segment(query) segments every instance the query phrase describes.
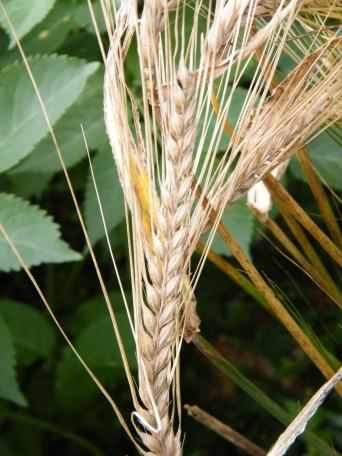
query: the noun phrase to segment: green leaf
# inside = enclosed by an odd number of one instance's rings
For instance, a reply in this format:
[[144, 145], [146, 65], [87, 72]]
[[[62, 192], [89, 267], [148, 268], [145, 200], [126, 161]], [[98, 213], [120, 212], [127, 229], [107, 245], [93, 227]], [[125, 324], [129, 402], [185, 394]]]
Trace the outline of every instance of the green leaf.
[[[246, 254], [250, 255], [250, 249], [254, 228], [254, 218], [247, 206], [244, 199], [241, 199], [224, 211], [222, 221], [232, 233], [243, 249]], [[237, 124], [248, 90], [239, 87], [234, 90], [229, 110], [227, 116], [229, 122], [233, 125]], [[213, 112], [208, 124], [208, 132], [205, 137], [204, 144], [204, 151], [210, 148], [210, 139], [213, 135], [217, 120], [217, 115]], [[231, 253], [221, 238], [217, 234], [212, 244], [212, 249], [218, 254], [230, 255]], [[219, 151], [224, 150], [228, 147], [230, 138], [224, 130], [219, 145]], [[225, 98], [231, 97], [231, 90], [229, 86]], [[200, 121], [204, 122], [203, 114]]]
[[[26, 55], [47, 54], [54, 52], [61, 46], [66, 39], [69, 33], [75, 26], [73, 18], [77, 5], [70, 3], [70, 0], [58, 0], [45, 19], [36, 26], [26, 35], [22, 41], [22, 45], [25, 50]], [[11, 51], [7, 52], [0, 56], [2, 66], [21, 60], [20, 52], [17, 48], [13, 48]]]
[[[107, 226], [109, 232], [118, 225], [123, 220], [124, 216], [123, 199], [120, 184], [117, 176], [113, 157], [109, 149], [106, 149], [97, 155], [93, 163], [95, 177], [106, 220]], [[95, 243], [103, 237], [105, 233], [101, 217], [97, 199], [91, 176], [89, 176], [86, 190], [85, 205], [85, 218], [92, 242]]]
[[[228, 120], [232, 125], [236, 124], [238, 120], [246, 97], [248, 92], [246, 89], [238, 87], [234, 89], [233, 94], [231, 94], [231, 87], [228, 88], [225, 94], [225, 100], [232, 96], [231, 103], [227, 115]], [[212, 110], [210, 115], [209, 120], [205, 121], [205, 111], [201, 116], [200, 120], [200, 124], [207, 126], [207, 130], [201, 132], [200, 138], [197, 139], [202, 141], [204, 135], [204, 141], [203, 150], [205, 151], [209, 149], [211, 140], [214, 135], [215, 129], [217, 122], [217, 116]], [[218, 150], [225, 150], [228, 146], [230, 139], [228, 135], [224, 130], [220, 139]], [[222, 105], [226, 102], [224, 101], [221, 101]], [[220, 97], [218, 94], [218, 100]]]
[[[327, 184], [339, 190], [342, 190], [342, 181], [341, 177], [342, 173], [342, 147], [330, 136], [328, 132], [324, 132], [307, 145], [308, 150], [314, 166], [318, 173]], [[291, 169], [294, 173], [296, 177], [302, 180], [306, 180], [306, 179], [297, 160], [291, 160]]]
[[[81, 123], [84, 128], [89, 148], [102, 148], [108, 144], [107, 136], [105, 130], [103, 116], [102, 94], [103, 90], [103, 71], [97, 71], [88, 81], [82, 93], [77, 101], [57, 123], [54, 129], [67, 167], [71, 167], [80, 161], [86, 154], [86, 149], [81, 130]], [[47, 137], [38, 144], [32, 153], [17, 166], [11, 173], [16, 174], [26, 172], [39, 172], [43, 171], [49, 173], [60, 171], [61, 167], [55, 148], [50, 137]]]
[[14, 343], [8, 327], [2, 318], [0, 317], [0, 372], [1, 372], [0, 379], [0, 398], [11, 401], [21, 406], [26, 406], [27, 404], [26, 400], [20, 390], [16, 379], [15, 366], [16, 363], [15, 358], [15, 352]]
[[[80, 254], [72, 250], [65, 242], [60, 239], [60, 232], [59, 227], [46, 212], [22, 199], [6, 193], [0, 193], [0, 222], [5, 228], [19, 252], [26, 262], [28, 266], [37, 265], [43, 263], [60, 263], [70, 261], [75, 261], [81, 258]], [[0, 271], [20, 270], [20, 266], [5, 238], [0, 234]]]
[[41, 312], [27, 304], [17, 302], [10, 300], [0, 300], [0, 314], [10, 330], [11, 334], [16, 350], [18, 362], [27, 365], [32, 363], [40, 358], [48, 358], [51, 354], [55, 344], [55, 332], [54, 328], [46, 317]]
[[[104, 318], [108, 315], [107, 310], [103, 296], [100, 294], [89, 299], [79, 305], [76, 310], [71, 317], [69, 324], [69, 328], [74, 337], [79, 336], [85, 328], [89, 326], [91, 323], [100, 318]], [[113, 304], [115, 309], [119, 308], [119, 312], [123, 310], [122, 305], [123, 301], [122, 300], [121, 293], [115, 291], [110, 293], [110, 299]]]
[[[0, 75], [0, 172], [11, 168], [31, 152], [36, 144], [48, 134], [48, 128], [30, 80], [25, 69], [22, 64], [14, 64], [5, 68]], [[51, 121], [53, 125], [77, 99], [84, 88], [88, 77], [93, 74], [98, 67], [97, 63], [86, 63], [82, 60], [63, 56], [48, 56], [31, 59], [30, 64]]]
[[[80, 319], [72, 323], [78, 334], [75, 343], [76, 347], [89, 365], [104, 383], [112, 387], [122, 382], [124, 374], [121, 358], [114, 334], [111, 322], [106, 310], [103, 298], [99, 296], [83, 304], [77, 314]], [[98, 390], [70, 349], [66, 347], [57, 369], [56, 378], [56, 392], [59, 403], [66, 409], [78, 409], [93, 400], [98, 395]], [[118, 323], [131, 367], [135, 363], [134, 344], [127, 317], [120, 308], [120, 312], [116, 311]], [[121, 300], [118, 294], [114, 294], [112, 301], [116, 310], [118, 306], [116, 300]]]
[[[244, 198], [242, 198], [224, 211], [222, 219], [223, 224], [226, 226], [243, 249], [246, 254], [250, 255], [250, 247], [252, 240], [254, 229], [254, 218], [252, 213], [247, 206]], [[217, 254], [230, 255], [232, 254], [222, 239], [216, 234], [211, 247]]]
[[23, 43], [25, 51], [28, 55], [46, 53], [46, 54], [54, 52], [65, 40], [68, 34], [74, 28], [73, 16], [77, 6], [73, 4], [68, 0], [58, 0], [44, 21], [37, 25], [25, 38]]
[[[79, 5], [73, 16], [73, 19], [76, 25], [87, 30], [88, 32], [95, 33], [94, 25], [90, 14], [89, 7], [87, 3], [82, 3], [84, 4]], [[100, 0], [97, 0], [92, 3], [94, 15], [95, 15], [97, 26], [101, 34], [107, 31], [106, 26], [104, 19]], [[116, 7], [119, 7], [119, 2], [116, 0]]]
[[[4, 0], [3, 2], [7, 13], [15, 29], [18, 38], [21, 39], [29, 32], [40, 22], [43, 20], [55, 3], [55, 0], [32, 0], [28, 1], [16, 0]], [[7, 31], [11, 37], [9, 48], [13, 48], [15, 45], [15, 41], [9, 29], [8, 23], [3, 15], [1, 13], [1, 24]]]

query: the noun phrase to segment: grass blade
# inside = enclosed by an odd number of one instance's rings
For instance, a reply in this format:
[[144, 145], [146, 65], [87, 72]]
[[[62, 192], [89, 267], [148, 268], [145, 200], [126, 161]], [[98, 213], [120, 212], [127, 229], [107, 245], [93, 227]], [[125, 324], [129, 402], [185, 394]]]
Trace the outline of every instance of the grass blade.
[[195, 406], [185, 405], [184, 408], [186, 409], [188, 414], [198, 422], [215, 432], [223, 438], [231, 443], [238, 448], [242, 449], [243, 451], [251, 456], [266, 456], [266, 452], [258, 446], [242, 435], [233, 429], [229, 426], [223, 423], [200, 408], [201, 407]]

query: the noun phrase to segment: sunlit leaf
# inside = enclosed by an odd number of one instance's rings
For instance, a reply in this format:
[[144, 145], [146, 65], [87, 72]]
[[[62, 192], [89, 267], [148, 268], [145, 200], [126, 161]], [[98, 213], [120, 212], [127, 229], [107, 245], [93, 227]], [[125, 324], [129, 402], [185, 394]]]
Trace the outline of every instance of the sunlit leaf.
[[[11, 168], [31, 152], [36, 144], [48, 134], [48, 128], [36, 95], [23, 64], [14, 64], [5, 68], [0, 75], [0, 172]], [[87, 63], [78, 59], [62, 56], [47, 56], [32, 58], [30, 64], [42, 97], [45, 103], [51, 124], [54, 124], [77, 99], [84, 87], [89, 76], [94, 73], [98, 66], [98, 63]]]
[[[85, 131], [88, 146], [91, 148], [103, 148], [108, 142], [104, 126], [102, 101], [103, 83], [103, 72], [97, 71], [88, 81], [82, 93], [76, 102], [58, 122], [55, 127], [55, 132], [58, 138], [65, 162], [67, 167], [73, 166], [86, 156], [86, 148], [82, 134], [81, 124]], [[44, 139], [35, 147], [34, 151], [15, 168], [12, 173], [15, 174], [26, 172], [41, 172], [52, 173], [61, 170], [61, 166], [53, 143], [50, 137]]]
[[[15, 29], [17, 37], [21, 39], [29, 32], [40, 22], [43, 20], [55, 3], [55, 0], [32, 0], [23, 2], [22, 0], [4, 0], [3, 3], [7, 13]], [[15, 40], [10, 31], [9, 26], [4, 16], [0, 13], [1, 24], [8, 32], [11, 37], [10, 48], [15, 47]]]
[[[37, 265], [43, 263], [59, 263], [78, 260], [82, 257], [67, 245], [64, 241], [60, 239], [60, 232], [59, 227], [46, 212], [22, 199], [10, 194], [0, 193], [0, 223], [4, 226], [6, 231], [14, 243], [19, 252], [26, 262], [28, 266]], [[4, 271], [17, 270], [21, 267], [4, 237], [0, 234], [0, 270]]]

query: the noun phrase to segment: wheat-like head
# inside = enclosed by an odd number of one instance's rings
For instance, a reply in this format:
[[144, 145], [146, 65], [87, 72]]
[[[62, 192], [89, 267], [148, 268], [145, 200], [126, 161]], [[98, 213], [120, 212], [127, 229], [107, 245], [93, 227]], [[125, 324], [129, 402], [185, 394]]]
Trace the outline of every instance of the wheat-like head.
[[[202, 2], [195, 2], [192, 20], [194, 25], [190, 35], [186, 36], [184, 24], [189, 11], [181, 1], [148, 0], [139, 17], [135, 2], [129, 7], [123, 5], [116, 14], [116, 24], [111, 28], [104, 89], [106, 125], [125, 198], [130, 210], [131, 258], [134, 311], [134, 328], [138, 366], [139, 400], [135, 402], [134, 423], [148, 455], [181, 455], [179, 357], [182, 340], [198, 330], [198, 320], [194, 309], [193, 286], [199, 275], [190, 276], [190, 261], [199, 239], [208, 224], [210, 216], [210, 204], [214, 205], [219, 216], [227, 204], [244, 194], [266, 174], [281, 164], [316, 131], [337, 118], [339, 110], [330, 106], [332, 92], [341, 94], [341, 82], [337, 77], [342, 64], [334, 57], [329, 66], [321, 62], [333, 53], [339, 53], [337, 42], [326, 44], [309, 55], [270, 96], [271, 82], [291, 28], [304, 1], [278, 1], [269, 20], [262, 19], [264, 2], [218, 1], [207, 13], [203, 34], [198, 33]], [[258, 68], [228, 147], [219, 160], [217, 153], [231, 107], [234, 92], [248, 62], [262, 45], [263, 49]], [[124, 61], [133, 31], [136, 38], [141, 77], [142, 106], [138, 106], [125, 80]], [[223, 102], [216, 115], [210, 106], [217, 91]], [[214, 118], [216, 123], [213, 131], [208, 128]]]

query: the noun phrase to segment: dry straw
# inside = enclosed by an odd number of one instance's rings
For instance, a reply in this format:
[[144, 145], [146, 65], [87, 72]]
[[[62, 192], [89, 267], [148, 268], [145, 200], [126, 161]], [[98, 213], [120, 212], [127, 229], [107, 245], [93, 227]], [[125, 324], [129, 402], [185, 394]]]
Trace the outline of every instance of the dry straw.
[[[181, 1], [146, 1], [139, 17], [135, 2], [123, 4], [116, 13], [116, 23], [110, 29], [110, 47], [106, 62], [105, 91], [105, 120], [124, 194], [130, 211], [131, 261], [134, 298], [134, 323], [139, 381], [139, 400], [132, 418], [148, 455], [181, 455], [179, 356], [182, 341], [190, 326], [194, 332], [198, 330], [198, 320], [194, 311], [193, 289], [203, 264], [190, 276], [190, 260], [202, 233], [208, 227], [210, 208], [204, 201], [210, 201], [219, 217], [225, 207], [244, 194], [273, 169], [280, 166], [317, 131], [339, 118], [341, 105], [332, 106], [331, 97], [342, 92], [340, 73], [342, 64], [338, 57], [341, 42], [332, 39], [321, 45], [303, 60], [269, 98], [268, 94], [277, 64], [293, 24], [305, 1], [260, 2], [254, 1], [218, 1], [207, 9], [203, 20], [203, 2], [193, 2], [193, 27], [190, 34], [186, 36], [184, 24], [189, 11]], [[246, 65], [261, 45], [264, 49], [256, 74], [228, 147], [219, 161], [216, 156], [234, 93]], [[137, 105], [125, 81], [124, 61], [132, 33], [136, 39], [141, 75], [143, 106]], [[213, 131], [208, 130], [214, 118], [211, 102], [216, 90], [222, 105], [218, 110]], [[272, 5], [272, 16], [264, 20], [259, 18], [268, 12]], [[218, 217], [208, 238], [210, 243], [218, 222]], [[200, 35], [199, 23], [205, 24]]]
[[268, 453], [268, 456], [283, 456], [295, 441], [305, 430], [311, 418], [314, 416], [318, 409], [326, 399], [329, 394], [342, 379], [342, 368], [337, 373], [318, 390], [296, 417], [288, 427], [281, 435], [273, 447]]

